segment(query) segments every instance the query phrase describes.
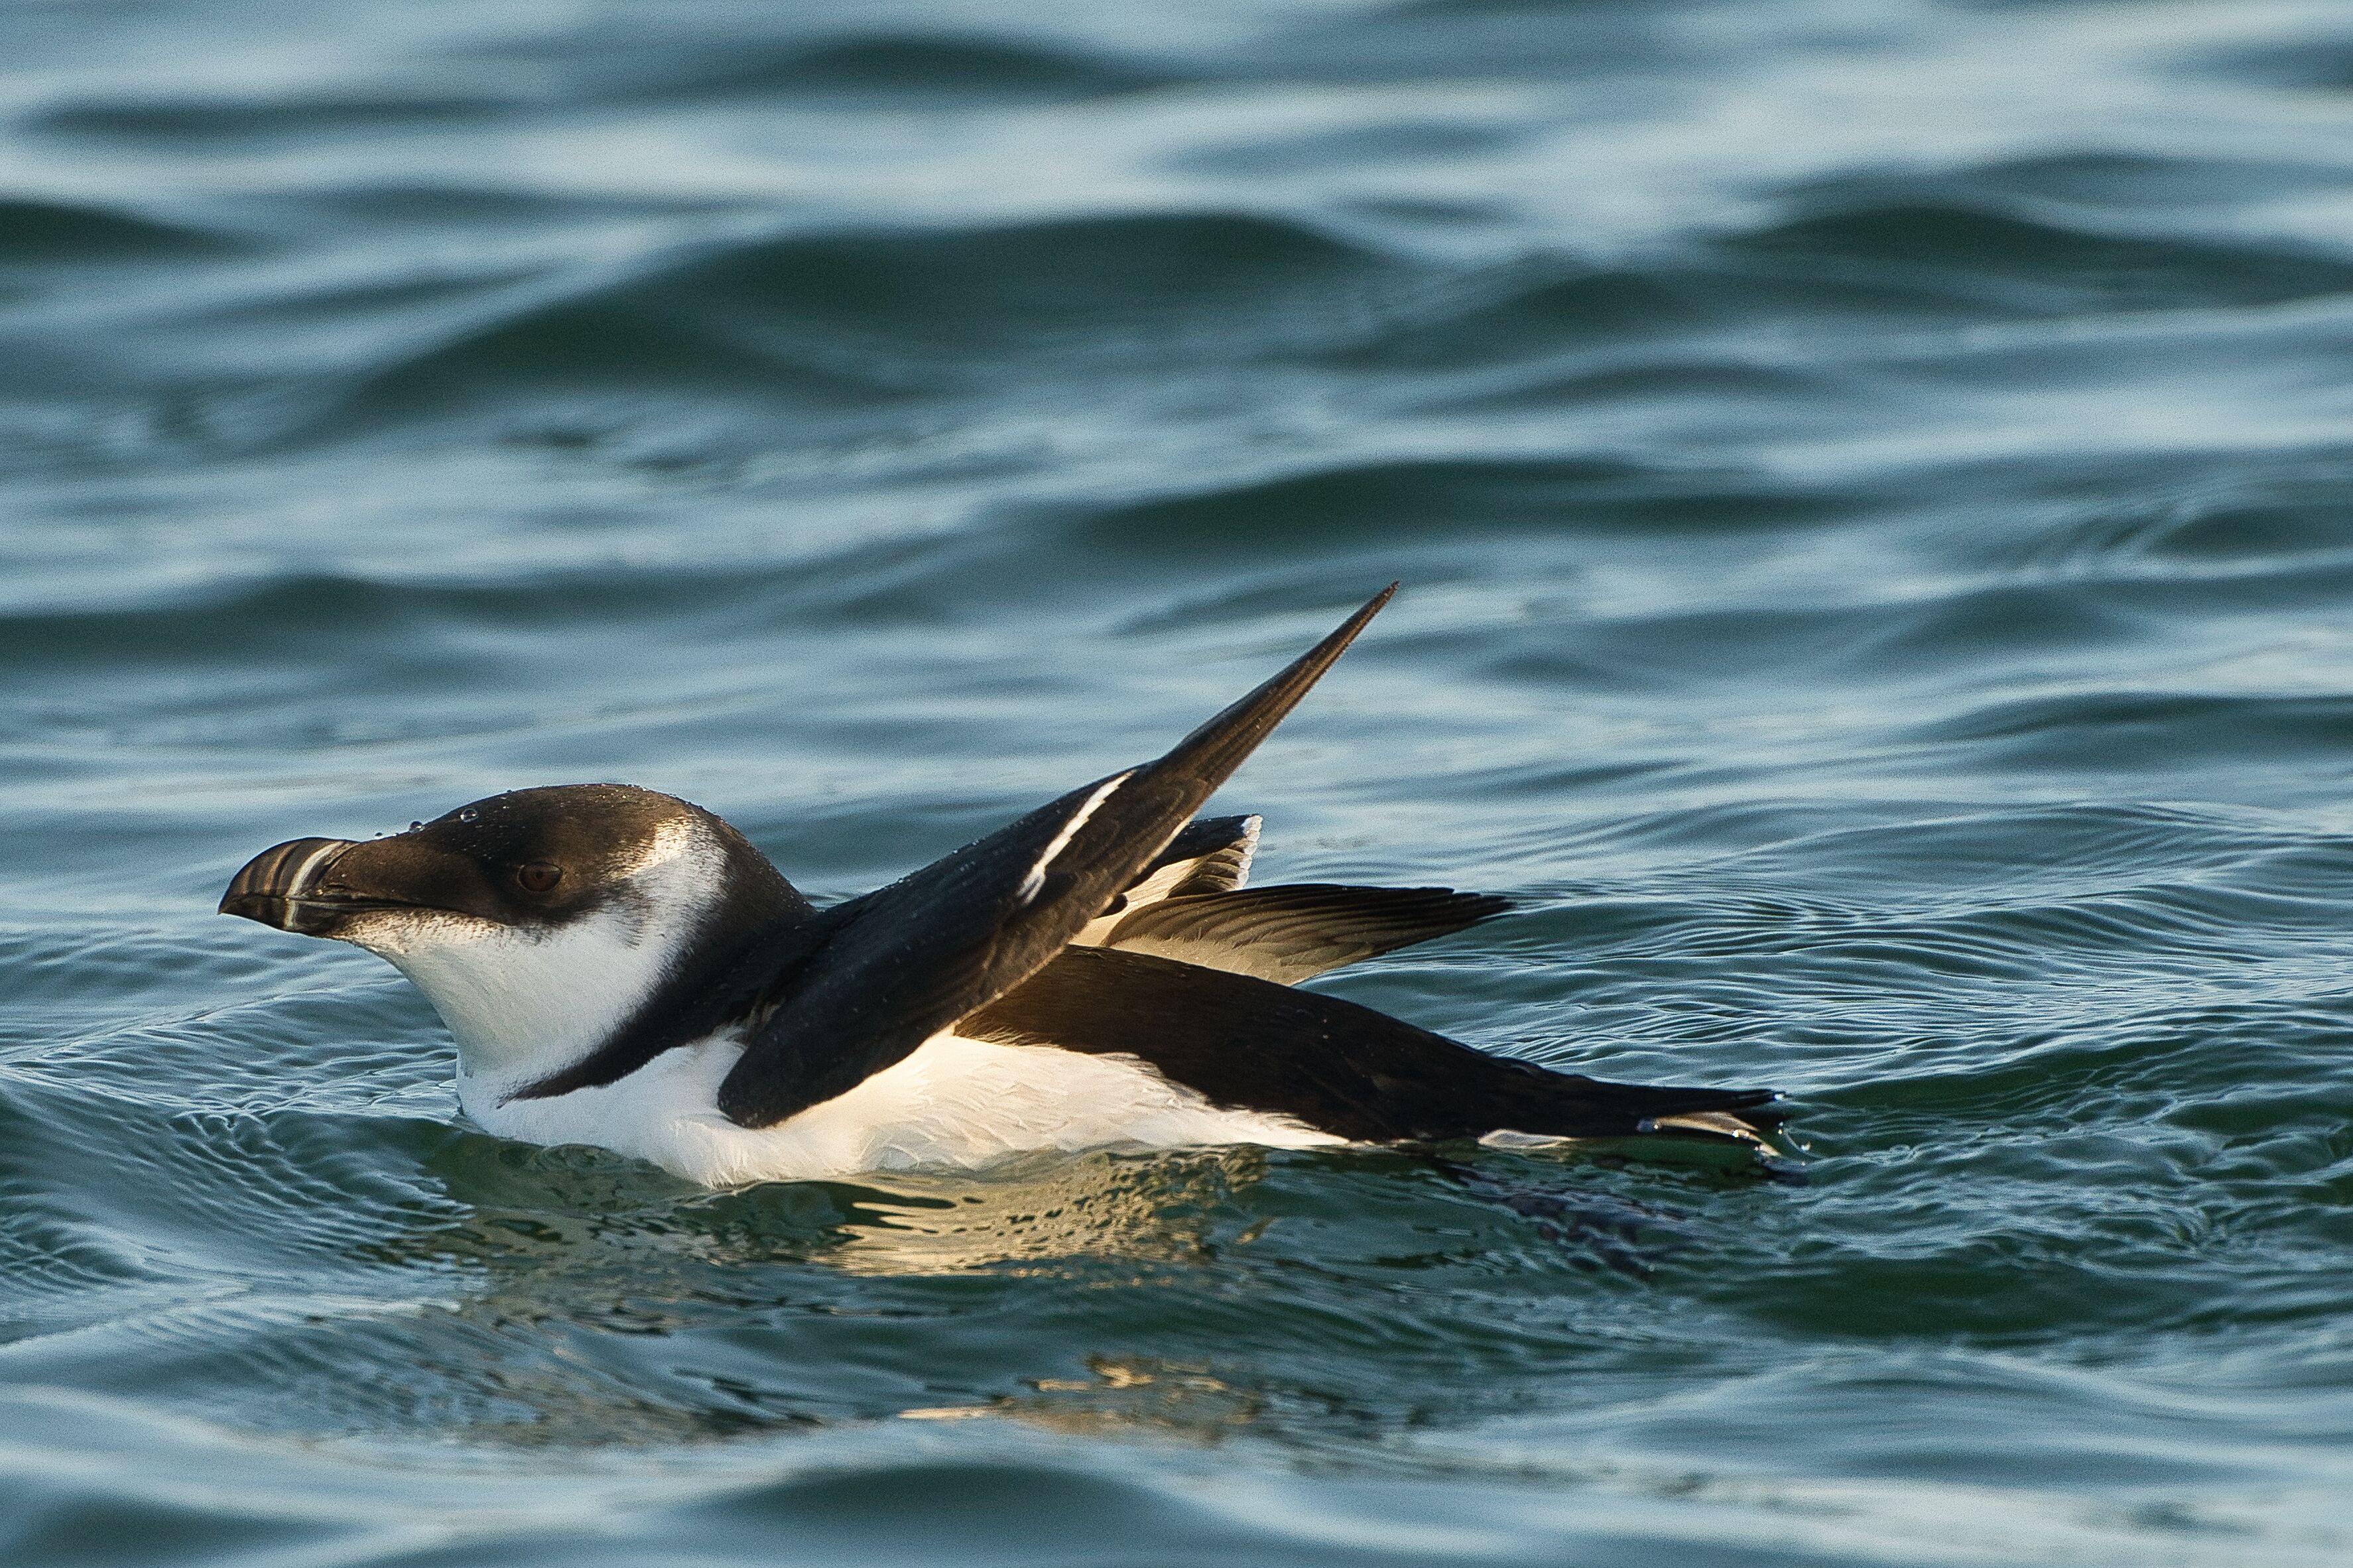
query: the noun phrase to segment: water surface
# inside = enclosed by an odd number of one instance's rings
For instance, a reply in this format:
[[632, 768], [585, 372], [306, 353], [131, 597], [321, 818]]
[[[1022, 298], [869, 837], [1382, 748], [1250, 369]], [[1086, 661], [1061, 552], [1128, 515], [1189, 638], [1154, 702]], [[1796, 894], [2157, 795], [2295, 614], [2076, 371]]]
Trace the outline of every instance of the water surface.
[[[2348, 1131], [2353, 740], [2353, 18], [2333, 5], [1223, 0], [1210, 4], [19, 4], [0, 36], [0, 1554], [15, 1564], [1039, 1563], [2323, 1564], [2353, 1553], [2353, 1131]], [[622, 778], [720, 810], [822, 899], [860, 891], [1169, 742], [1394, 577], [1407, 592], [1220, 802], [1267, 816], [1261, 879], [1442, 882], [1512, 894], [1512, 918], [1322, 983], [1480, 1045], [1609, 1077], [1781, 1086], [1800, 1103], [1811, 1185], [1521, 1152], [1479, 1154], [1483, 1190], [1388, 1152], [1098, 1153], [992, 1173], [701, 1192], [614, 1156], [502, 1143], [457, 1120], [447, 1041], [424, 1004], [373, 959], [213, 916], [229, 872], [274, 840], [386, 830], [501, 787]]]

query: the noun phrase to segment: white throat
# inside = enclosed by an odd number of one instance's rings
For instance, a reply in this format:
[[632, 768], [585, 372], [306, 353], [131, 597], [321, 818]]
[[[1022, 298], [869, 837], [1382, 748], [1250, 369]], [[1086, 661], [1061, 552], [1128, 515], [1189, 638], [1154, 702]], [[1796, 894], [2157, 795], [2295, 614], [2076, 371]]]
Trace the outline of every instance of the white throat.
[[721, 889], [725, 862], [722, 848], [698, 822], [665, 823], [605, 906], [590, 915], [537, 931], [430, 910], [387, 911], [354, 922], [343, 938], [384, 957], [416, 984], [438, 1011], [459, 1047], [459, 1094], [470, 1112], [581, 1061], [608, 1038], [669, 976]]

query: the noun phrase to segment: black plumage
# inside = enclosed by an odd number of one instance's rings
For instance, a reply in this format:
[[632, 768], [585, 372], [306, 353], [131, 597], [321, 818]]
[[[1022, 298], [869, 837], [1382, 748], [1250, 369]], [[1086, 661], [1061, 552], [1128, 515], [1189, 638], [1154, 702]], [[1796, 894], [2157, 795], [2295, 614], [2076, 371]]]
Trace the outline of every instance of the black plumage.
[[[1782, 1121], [1772, 1090], [1641, 1086], [1608, 1082], [1493, 1056], [1346, 1000], [1234, 973], [1113, 949], [1071, 948], [1028, 983], [960, 1022], [958, 1033], [992, 1041], [1134, 1058], [1221, 1106], [1286, 1114], [1322, 1131], [1359, 1141], [1448, 1141], [1509, 1130], [1545, 1137], [1613, 1138], [1646, 1134], [1656, 1118], [1714, 1113], [1758, 1133]], [[1739, 1138], [1730, 1128], [1688, 1135]]]
[[221, 908], [284, 929], [334, 937], [388, 910], [545, 935], [583, 919], [642, 929], [657, 916], [635, 872], [666, 834], [704, 846], [707, 895], [683, 904], [661, 970], [586, 1049], [503, 1093], [506, 1099], [551, 1099], [619, 1082], [671, 1050], [722, 1037], [744, 1046], [717, 1091], [717, 1110], [744, 1128], [771, 1128], [855, 1088], [944, 1031], [1017, 1047], [1128, 1058], [1224, 1108], [1280, 1115], [1354, 1141], [1440, 1141], [1506, 1131], [1575, 1138], [1676, 1137], [1731, 1141], [1766, 1152], [1782, 1116], [1772, 1091], [1614, 1084], [1489, 1054], [1357, 1005], [1290, 986], [1341, 964], [1464, 929], [1509, 909], [1507, 900], [1441, 888], [1366, 889], [1320, 883], [1244, 889], [1259, 820], [1191, 815], [1289, 712], [1394, 593], [1392, 584], [1289, 667], [1153, 761], [1083, 786], [886, 888], [817, 910], [742, 835], [697, 805], [626, 785], [561, 785], [491, 796], [386, 839], [299, 839], [260, 854], [233, 879]]
[[1392, 584], [1285, 669], [1203, 724], [1157, 760], [1071, 792], [1001, 830], [864, 898], [752, 1034], [743, 1058], [720, 1086], [719, 1109], [743, 1126], [765, 1128], [839, 1094], [911, 1054], [923, 1041], [1029, 978], [1125, 891], [1187, 825], [1195, 811], [1288, 713], [1396, 591]]

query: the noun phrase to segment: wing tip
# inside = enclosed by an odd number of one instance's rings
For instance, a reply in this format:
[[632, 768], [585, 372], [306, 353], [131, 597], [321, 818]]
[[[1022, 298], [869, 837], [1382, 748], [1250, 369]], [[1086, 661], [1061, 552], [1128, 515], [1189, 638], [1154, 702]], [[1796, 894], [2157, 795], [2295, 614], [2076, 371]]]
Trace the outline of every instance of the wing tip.
[[1366, 601], [1319, 645], [1318, 653], [1325, 645], [1333, 645], [1330, 657], [1335, 658], [1366, 626], [1395, 597], [1401, 588], [1401, 580], [1394, 580]]
[[1150, 767], [1189, 777], [1201, 785], [1194, 802], [1204, 798], [1253, 751], [1332, 667], [1372, 619], [1398, 592], [1402, 583], [1394, 581], [1355, 611], [1342, 624], [1267, 680], [1194, 730]]

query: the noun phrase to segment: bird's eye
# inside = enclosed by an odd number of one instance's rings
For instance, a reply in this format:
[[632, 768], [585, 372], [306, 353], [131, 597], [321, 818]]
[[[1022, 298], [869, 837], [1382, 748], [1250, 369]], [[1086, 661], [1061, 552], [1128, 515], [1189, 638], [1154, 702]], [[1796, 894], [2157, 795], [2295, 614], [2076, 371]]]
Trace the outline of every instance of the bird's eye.
[[561, 868], [552, 863], [543, 861], [524, 864], [517, 868], [514, 874], [518, 884], [528, 892], [545, 893], [555, 888], [562, 879], [563, 872]]

